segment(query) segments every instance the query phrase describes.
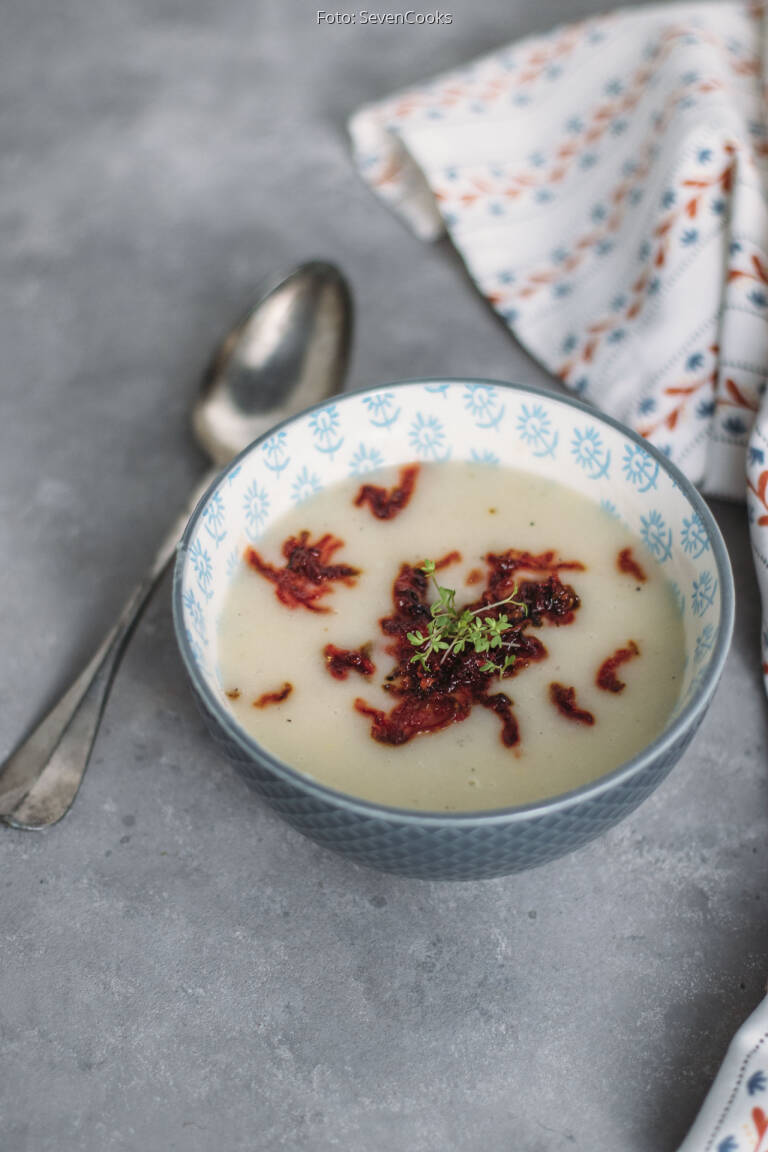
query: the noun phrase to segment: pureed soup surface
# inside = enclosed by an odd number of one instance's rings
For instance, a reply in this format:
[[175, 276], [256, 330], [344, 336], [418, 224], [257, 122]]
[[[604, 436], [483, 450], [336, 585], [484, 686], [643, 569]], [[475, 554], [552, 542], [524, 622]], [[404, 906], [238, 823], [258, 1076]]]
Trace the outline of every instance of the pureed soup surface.
[[[370, 473], [322, 491], [279, 520], [245, 554], [227, 595], [219, 630], [220, 666], [230, 708], [240, 724], [266, 749], [301, 772], [345, 793], [398, 807], [438, 811], [478, 810], [518, 805], [566, 792], [607, 773], [636, 754], [664, 729], [681, 687], [684, 658], [683, 630], [671, 585], [641, 541], [597, 504], [555, 482], [514, 470], [462, 463], [436, 463]], [[433, 574], [438, 585], [455, 590], [458, 613], [471, 605], [488, 635], [488, 622], [507, 617], [500, 647], [480, 655], [471, 644], [462, 654], [438, 652], [421, 664], [410, 661], [420, 648], [406, 634], [424, 633], [438, 591], [420, 567], [425, 559], [446, 562]], [[516, 654], [517, 658], [501, 678], [482, 668]], [[513, 594], [527, 612], [511, 602], [486, 612], [481, 608]]]

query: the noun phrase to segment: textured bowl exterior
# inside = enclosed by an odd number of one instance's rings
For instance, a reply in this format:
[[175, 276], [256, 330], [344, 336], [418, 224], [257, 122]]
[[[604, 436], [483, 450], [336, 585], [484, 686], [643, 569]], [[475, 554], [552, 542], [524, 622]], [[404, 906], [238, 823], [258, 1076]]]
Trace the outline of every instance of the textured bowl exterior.
[[433, 880], [481, 880], [519, 872], [556, 859], [588, 842], [617, 823], [645, 800], [668, 774], [695, 735], [700, 719], [638, 774], [595, 796], [549, 806], [525, 818], [458, 820], [401, 820], [385, 811], [365, 813], [308, 792], [293, 782], [276, 776], [265, 763], [248, 756], [229, 736], [212, 713], [200, 700], [201, 712], [210, 734], [245, 779], [284, 820], [312, 840], [365, 866], [413, 878]]
[[[733, 584], [727, 552], [713, 517], [694, 487], [662, 455], [623, 426], [576, 401], [529, 388], [488, 381], [408, 381], [341, 397], [291, 419], [249, 447], [214, 483], [199, 503], [177, 552], [172, 603], [177, 640], [208, 730], [252, 787], [292, 826], [324, 846], [378, 870], [424, 879], [471, 880], [501, 876], [548, 862], [588, 842], [636, 808], [661, 782], [685, 750], [700, 725], [720, 677], [732, 633], [734, 605]], [[248, 541], [254, 542], [276, 516], [341, 477], [408, 460], [469, 459], [489, 468], [506, 464], [553, 477], [599, 501], [604, 510], [641, 536], [672, 582], [684, 628], [687, 664], [681, 695], [667, 729], [640, 754], [611, 773], [572, 792], [523, 807], [468, 813], [422, 812], [386, 807], [337, 792], [279, 761], [241, 729], [228, 709], [216, 660], [216, 628], [225, 590]]]

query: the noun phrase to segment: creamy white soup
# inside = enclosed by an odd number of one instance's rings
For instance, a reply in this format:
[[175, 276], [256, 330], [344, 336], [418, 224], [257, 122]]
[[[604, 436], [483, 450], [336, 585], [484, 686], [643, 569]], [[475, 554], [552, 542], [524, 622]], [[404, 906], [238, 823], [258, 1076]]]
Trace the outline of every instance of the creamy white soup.
[[672, 587], [640, 539], [596, 503], [561, 485], [520, 471], [461, 463], [435, 463], [367, 474], [322, 491], [273, 524], [253, 546], [247, 546], [224, 603], [218, 636], [219, 660], [228, 705], [241, 726], [273, 755], [326, 785], [358, 797], [405, 808], [438, 811], [478, 810], [524, 804], [566, 792], [609, 772], [636, 754], [662, 731], [680, 692], [684, 660], [683, 629]]

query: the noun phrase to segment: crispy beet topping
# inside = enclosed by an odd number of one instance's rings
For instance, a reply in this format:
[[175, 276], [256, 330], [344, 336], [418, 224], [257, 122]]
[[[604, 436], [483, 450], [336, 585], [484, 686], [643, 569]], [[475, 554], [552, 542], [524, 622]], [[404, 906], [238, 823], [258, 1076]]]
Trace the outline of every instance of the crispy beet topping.
[[[510, 549], [501, 554], [488, 553], [485, 558], [491, 570], [487, 588], [481, 601], [489, 605], [511, 594], [517, 588], [516, 598], [525, 604], [528, 614], [527, 621], [538, 627], [545, 619], [549, 624], [562, 625], [572, 623], [575, 611], [581, 602], [572, 587], [561, 582], [557, 573], [562, 570], [584, 571], [584, 565], [577, 561], [566, 561], [558, 559], [554, 551], [547, 551], [537, 555], [514, 549]], [[546, 574], [546, 578], [538, 581], [518, 578], [519, 571]]]
[[508, 747], [513, 747], [519, 743], [520, 738], [518, 722], [512, 710], [513, 701], [504, 693], [499, 692], [495, 694], [486, 696], [482, 701], [483, 706], [494, 712], [500, 717], [502, 724], [501, 739], [503, 744]]
[[400, 471], [398, 484], [389, 490], [382, 487], [369, 484], [362, 485], [354, 502], [355, 506], [359, 507], [367, 503], [371, 512], [376, 518], [384, 520], [392, 519], [406, 507], [413, 493], [420, 466], [417, 464], [404, 467]]
[[575, 698], [575, 688], [552, 682], [549, 688], [550, 698], [563, 716], [570, 720], [590, 726], [595, 723], [594, 715], [590, 712], [577, 706]]
[[561, 570], [585, 571], [585, 567], [581, 562], [558, 559], [554, 550], [547, 550], [536, 555], [526, 550], [511, 549], [499, 555], [487, 554], [486, 559], [493, 569], [492, 582], [499, 585], [519, 570], [538, 572], [556, 573]]
[[617, 567], [620, 572], [630, 575], [639, 582], [646, 582], [647, 576], [644, 570], [634, 558], [631, 547], [623, 548], [618, 554], [617, 559]]
[[615, 653], [604, 661], [597, 672], [596, 681], [598, 687], [603, 690], [619, 694], [627, 685], [617, 677], [616, 671], [620, 666], [639, 654], [639, 649], [636, 643], [630, 640], [624, 648], [617, 649]]
[[[502, 722], [501, 740], [509, 748], [520, 742], [519, 728], [512, 709], [513, 701], [504, 692], [490, 693], [489, 688], [497, 672], [483, 669], [488, 665], [488, 652], [478, 653], [472, 645], [430, 654], [423, 663], [413, 661], [415, 649], [407, 633], [423, 632], [431, 621], [429, 579], [421, 568], [402, 563], [392, 589], [393, 613], [380, 621], [383, 634], [391, 640], [386, 652], [396, 661], [383, 686], [397, 701], [389, 712], [377, 709], [358, 697], [354, 708], [371, 719], [371, 735], [375, 741], [392, 745], [405, 744], [415, 736], [439, 730], [467, 718], [476, 704], [495, 712]], [[490, 571], [482, 597], [457, 609], [459, 613], [469, 609], [489, 620], [505, 615], [511, 626], [501, 633], [503, 643], [492, 652], [496, 663], [514, 656], [514, 664], [503, 671], [502, 678], [509, 679], [548, 654], [542, 642], [528, 631], [546, 624], [570, 624], [580, 601], [573, 588], [561, 582], [556, 569], [583, 569], [581, 564], [556, 560], [553, 551], [537, 557], [511, 550], [500, 555], [488, 554], [485, 559]], [[541, 574], [543, 578], [516, 581], [515, 573], [526, 570]], [[461, 557], [452, 552], [435, 564], [436, 571]], [[515, 603], [497, 604], [516, 589]]]
[[359, 649], [355, 650], [341, 649], [332, 644], [327, 644], [324, 649], [324, 655], [329, 672], [337, 679], [346, 680], [350, 670], [357, 671], [360, 675], [368, 677], [375, 673], [375, 666], [370, 657], [370, 645], [364, 645]]
[[288, 697], [293, 690], [293, 685], [289, 682], [285, 682], [279, 690], [268, 692], [263, 694], [253, 701], [253, 707], [261, 708], [280, 703]]
[[461, 553], [457, 550], [452, 550], [440, 559], [435, 562], [435, 570], [439, 571], [453, 563], [460, 562], [462, 558]]
[[334, 553], [343, 546], [343, 541], [327, 532], [313, 544], [310, 540], [308, 531], [302, 531], [298, 537], [289, 537], [282, 546], [282, 552], [287, 562], [283, 569], [278, 569], [264, 560], [256, 549], [248, 547], [245, 552], [245, 559], [249, 566], [276, 585], [276, 595], [279, 601], [289, 608], [303, 607], [314, 612], [329, 612], [329, 608], [315, 603], [330, 592], [332, 582], [340, 582], [350, 586], [355, 584], [359, 569], [343, 564], [333, 564], [329, 562]]

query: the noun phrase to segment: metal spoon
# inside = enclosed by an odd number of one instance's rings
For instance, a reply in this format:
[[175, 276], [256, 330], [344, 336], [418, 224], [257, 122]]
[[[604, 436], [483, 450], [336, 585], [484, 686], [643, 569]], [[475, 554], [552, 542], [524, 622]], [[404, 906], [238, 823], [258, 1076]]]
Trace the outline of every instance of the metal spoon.
[[41, 828], [62, 818], [73, 801], [85, 771], [115, 671], [130, 634], [174, 552], [190, 514], [220, 468], [271, 426], [343, 387], [352, 333], [352, 297], [341, 271], [329, 263], [314, 260], [296, 268], [262, 296], [222, 342], [204, 379], [192, 413], [196, 438], [217, 467], [207, 473], [158, 550], [148, 575], [133, 591], [119, 617], [84, 670], [48, 714], [0, 768], [0, 818], [17, 828]]

